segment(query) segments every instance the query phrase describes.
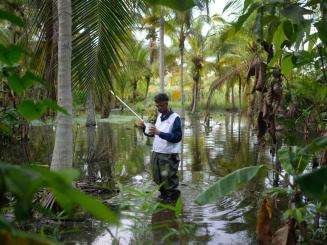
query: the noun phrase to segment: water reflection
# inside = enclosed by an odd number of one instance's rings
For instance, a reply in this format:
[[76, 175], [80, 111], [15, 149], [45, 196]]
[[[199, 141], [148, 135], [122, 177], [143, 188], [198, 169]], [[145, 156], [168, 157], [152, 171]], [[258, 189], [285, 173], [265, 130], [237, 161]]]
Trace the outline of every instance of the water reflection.
[[[182, 217], [177, 218], [168, 211], [156, 213], [149, 217], [143, 217], [142, 225], [146, 228], [146, 232], [152, 232], [152, 235], [141, 235], [131, 231], [138, 223], [130, 216], [141, 215], [129, 209], [121, 211], [121, 227], [107, 227], [100, 223], [83, 223], [84, 230], [93, 232], [76, 231], [65, 237], [66, 241], [91, 244], [108, 244], [119, 238], [122, 244], [135, 243], [152, 244], [158, 242], [167, 232], [152, 228], [163, 222], [171, 232], [173, 227], [177, 232], [173, 238], [180, 243], [190, 242], [194, 243], [215, 244], [221, 243], [234, 244], [244, 243], [248, 244], [255, 243], [255, 230], [258, 193], [265, 189], [265, 178], [259, 178], [249, 184], [247, 188], [230, 196], [209, 205], [201, 206], [196, 205], [194, 201], [199, 192], [207, 187], [219, 178], [237, 169], [251, 165], [268, 163], [272, 161], [267, 147], [259, 143], [255, 133], [247, 119], [239, 114], [228, 113], [224, 114], [217, 113], [212, 115], [212, 119], [208, 125], [204, 125], [202, 118], [186, 116], [184, 127], [183, 152], [179, 169], [181, 197], [184, 204]], [[75, 125], [74, 130], [74, 166], [80, 169], [85, 176], [91, 177], [97, 182], [110, 187], [115, 186], [118, 182], [141, 189], [147, 184], [153, 182], [150, 173], [149, 158], [151, 147], [151, 140], [144, 136], [131, 122], [120, 123], [97, 122], [97, 127], [86, 128]], [[46, 164], [50, 163], [54, 139], [54, 133], [51, 126], [33, 127], [30, 132], [30, 140], [25, 150], [20, 146], [12, 146], [6, 149], [1, 149], [1, 159], [17, 163], [29, 161]], [[183, 229], [188, 226], [192, 226], [191, 234], [186, 234]], [[135, 207], [140, 205], [138, 199], [129, 200]], [[124, 204], [119, 200], [114, 204], [119, 207]]]

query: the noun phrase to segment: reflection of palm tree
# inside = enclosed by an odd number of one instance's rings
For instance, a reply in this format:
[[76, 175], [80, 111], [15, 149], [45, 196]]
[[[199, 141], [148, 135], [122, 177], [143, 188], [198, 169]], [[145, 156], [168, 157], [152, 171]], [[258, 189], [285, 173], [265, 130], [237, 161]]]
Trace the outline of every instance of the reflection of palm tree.
[[201, 153], [202, 146], [200, 142], [200, 137], [201, 133], [200, 122], [199, 118], [195, 117], [191, 117], [191, 121], [193, 136], [192, 144], [191, 148], [192, 154], [192, 171], [200, 171], [203, 169], [201, 156], [202, 151]]

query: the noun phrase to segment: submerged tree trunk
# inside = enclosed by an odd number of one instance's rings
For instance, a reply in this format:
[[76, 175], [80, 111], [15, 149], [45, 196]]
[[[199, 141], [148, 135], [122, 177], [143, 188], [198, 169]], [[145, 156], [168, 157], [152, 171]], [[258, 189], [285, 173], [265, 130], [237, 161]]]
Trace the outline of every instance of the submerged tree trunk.
[[71, 67], [72, 35], [71, 0], [58, 0], [59, 35], [58, 50], [58, 91], [57, 98], [58, 104], [66, 109], [68, 113], [68, 115], [58, 112], [57, 116], [55, 144], [51, 164], [51, 170], [57, 170], [65, 168], [72, 168], [72, 150], [73, 146], [72, 127], [72, 103], [71, 80]]
[[231, 92], [232, 104], [232, 109], [235, 109], [235, 102], [234, 87], [234, 83], [231, 88]]
[[161, 16], [160, 21], [160, 38], [159, 55], [159, 67], [160, 85], [160, 93], [163, 93], [164, 91], [164, 55], [164, 20], [163, 16]]
[[196, 57], [194, 58], [193, 59], [194, 67], [193, 82], [194, 80], [193, 91], [193, 96], [192, 100], [191, 109], [192, 113], [196, 112], [197, 110], [197, 105], [200, 98], [200, 81], [201, 77], [202, 61], [203, 61], [202, 57]]
[[87, 103], [87, 118], [86, 125], [87, 127], [94, 126], [96, 125], [95, 114], [95, 109], [93, 97], [92, 90], [91, 88], [88, 92]]
[[241, 76], [238, 77], [239, 81], [239, 109], [241, 112], [242, 108], [242, 96], [241, 81]]
[[185, 42], [185, 38], [184, 25], [182, 25], [181, 30], [179, 41], [180, 42], [179, 46], [180, 52], [180, 80], [181, 98], [182, 111], [182, 115], [183, 119], [185, 117], [184, 113], [184, 66], [183, 68], [184, 62], [184, 54]]

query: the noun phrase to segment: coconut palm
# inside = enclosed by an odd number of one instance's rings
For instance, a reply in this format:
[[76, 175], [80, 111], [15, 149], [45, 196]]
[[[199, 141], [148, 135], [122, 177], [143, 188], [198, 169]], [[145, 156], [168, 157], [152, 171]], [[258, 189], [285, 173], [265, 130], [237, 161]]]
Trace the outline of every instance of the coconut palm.
[[72, 168], [72, 145], [73, 141], [72, 132], [72, 104], [71, 81], [71, 69], [72, 35], [71, 0], [58, 0], [58, 15], [59, 29], [58, 52], [58, 104], [67, 110], [68, 114], [64, 114], [59, 111], [57, 115], [56, 132], [55, 144], [52, 158], [51, 167], [52, 170], [58, 170], [64, 168]]
[[127, 51], [125, 56], [124, 61], [126, 65], [124, 69], [121, 70], [121, 76], [123, 76], [131, 83], [132, 93], [132, 98], [133, 104], [136, 102], [137, 92], [138, 85], [139, 81], [146, 79], [150, 74], [150, 69], [148, 61], [149, 54], [148, 51], [141, 41], [141, 43], [136, 43], [134, 40], [133, 48], [131, 48]]
[[180, 64], [179, 63], [180, 69], [180, 84], [181, 100], [182, 108], [184, 108], [184, 63], [185, 43], [186, 39], [190, 32], [190, 25], [192, 17], [192, 12], [191, 10], [187, 10], [185, 11], [174, 11], [174, 18], [171, 19], [171, 21], [170, 25], [174, 27], [171, 31], [167, 33], [169, 35], [173, 42], [178, 48]]
[[235, 97], [234, 88], [237, 82], [239, 86], [239, 103], [241, 103], [242, 97], [241, 99], [242, 88], [247, 86], [244, 76], [247, 69], [250, 58], [247, 51], [248, 44], [254, 39], [244, 31], [235, 34], [232, 29], [231, 25], [221, 20], [222, 26], [217, 34], [210, 37], [208, 41], [208, 46], [207, 46], [211, 53], [211, 55], [215, 57], [214, 61], [209, 64], [210, 68], [214, 73], [215, 77], [209, 88], [209, 95], [207, 100], [205, 121], [209, 121], [209, 113], [211, 100], [214, 92], [219, 89], [225, 84], [226, 90], [225, 96], [227, 101], [231, 97], [233, 109], [235, 106]]
[[190, 46], [190, 50], [187, 51], [187, 56], [188, 60], [191, 64], [191, 71], [193, 80], [192, 99], [190, 108], [193, 113], [197, 111], [197, 106], [200, 99], [201, 79], [202, 74], [206, 56], [207, 55], [206, 48], [208, 38], [211, 34], [211, 28], [204, 34], [202, 34], [204, 23], [208, 20], [208, 16], [199, 16], [193, 21], [190, 34], [188, 40]]

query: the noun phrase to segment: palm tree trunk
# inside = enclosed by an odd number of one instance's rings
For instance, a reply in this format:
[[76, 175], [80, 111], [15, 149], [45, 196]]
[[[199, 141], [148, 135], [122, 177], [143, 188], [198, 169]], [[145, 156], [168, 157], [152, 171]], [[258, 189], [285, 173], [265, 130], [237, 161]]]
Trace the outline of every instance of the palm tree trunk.
[[132, 93], [132, 99], [134, 105], [136, 103], [136, 99], [137, 87], [137, 82], [135, 79], [132, 84], [133, 88]]
[[159, 55], [159, 67], [160, 85], [160, 93], [163, 93], [164, 91], [164, 20], [163, 15], [160, 19], [160, 38]]
[[235, 109], [235, 103], [234, 88], [234, 84], [232, 84], [231, 89], [231, 93], [232, 105], [232, 109]]
[[[156, 40], [156, 34], [155, 27], [150, 27], [149, 30], [148, 36], [150, 37], [149, 46], [150, 50], [149, 53], [150, 57], [149, 57], [150, 71], [151, 69], [151, 68], [155, 58]], [[150, 74], [146, 76], [146, 86], [145, 99], [147, 99], [149, 86], [150, 85], [151, 77], [152, 76], [151, 71], [150, 72]]]
[[152, 76], [148, 75], [145, 77], [146, 83], [146, 89], [144, 99], [145, 101], [147, 99], [149, 87], [150, 83], [151, 77]]
[[88, 92], [87, 103], [87, 117], [86, 126], [88, 127], [92, 126], [96, 126], [95, 115], [95, 109], [93, 97], [93, 96], [91, 88]]
[[193, 96], [192, 103], [193, 101], [192, 106], [192, 113], [195, 113], [197, 110], [197, 106], [199, 99], [199, 78], [195, 79], [194, 81]]
[[51, 170], [57, 170], [65, 168], [72, 168], [72, 150], [73, 146], [72, 127], [72, 103], [71, 80], [71, 71], [72, 33], [71, 0], [58, 0], [59, 35], [58, 50], [58, 91], [57, 98], [58, 104], [66, 109], [69, 114], [67, 116], [59, 111], [57, 115], [55, 143], [51, 165]]
[[242, 95], [241, 80], [241, 76], [237, 77], [239, 78], [239, 109], [241, 112], [242, 108]]
[[184, 26], [183, 24], [181, 28], [180, 39], [180, 46], [179, 44], [180, 52], [180, 82], [181, 96], [182, 112], [182, 116], [184, 119], [184, 67], [183, 69], [184, 61], [184, 45], [185, 39]]

